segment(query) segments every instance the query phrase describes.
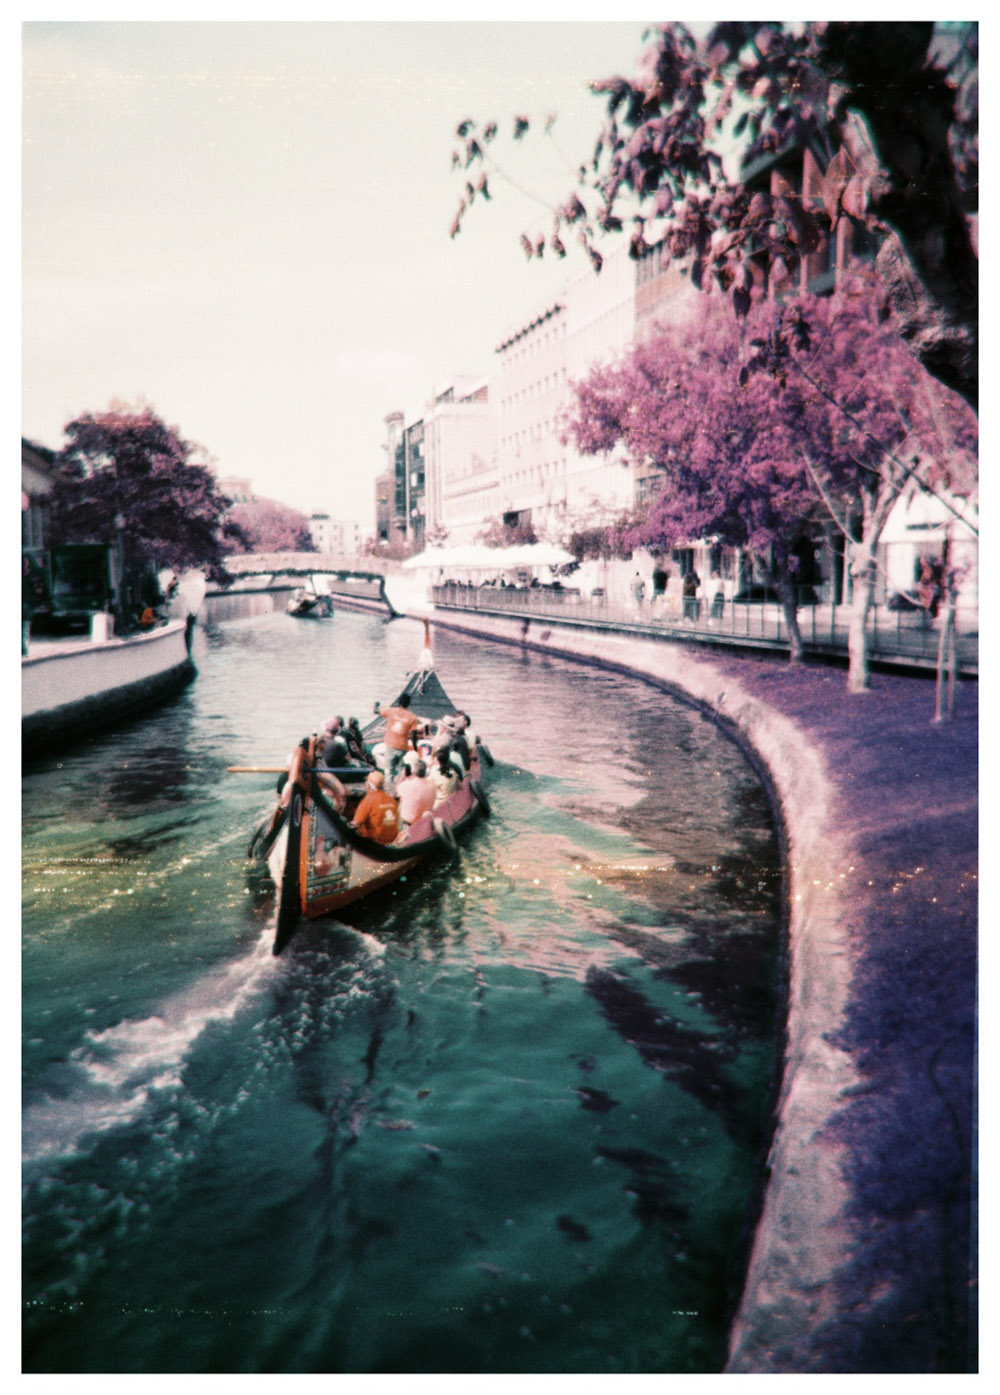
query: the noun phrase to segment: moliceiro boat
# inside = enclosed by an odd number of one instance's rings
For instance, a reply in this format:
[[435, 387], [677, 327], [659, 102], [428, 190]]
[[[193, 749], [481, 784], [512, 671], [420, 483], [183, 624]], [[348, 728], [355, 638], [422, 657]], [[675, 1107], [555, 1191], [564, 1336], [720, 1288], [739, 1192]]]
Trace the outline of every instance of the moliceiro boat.
[[328, 619], [334, 617], [334, 609], [332, 599], [328, 594], [315, 593], [300, 589], [291, 599], [286, 607], [287, 613], [298, 618]]
[[[273, 953], [280, 954], [302, 921], [330, 915], [400, 879], [433, 857], [454, 853], [458, 842], [479, 817], [491, 811], [482, 782], [483, 765], [492, 765], [492, 756], [480, 741], [472, 745], [469, 771], [444, 801], [409, 825], [396, 841], [386, 845], [364, 835], [352, 826], [351, 818], [363, 795], [372, 766], [365, 764], [331, 767], [317, 764], [317, 736], [305, 737], [293, 753], [277, 807], [257, 826], [247, 850], [249, 857], [266, 862], [276, 888], [277, 918]], [[438, 722], [456, 710], [432, 668], [426, 667], [411, 675], [400, 695], [409, 694], [411, 712], [426, 723]], [[333, 774], [347, 793], [346, 806], [339, 813], [323, 785], [323, 776]], [[362, 731], [367, 746], [380, 741], [386, 721], [378, 714]]]

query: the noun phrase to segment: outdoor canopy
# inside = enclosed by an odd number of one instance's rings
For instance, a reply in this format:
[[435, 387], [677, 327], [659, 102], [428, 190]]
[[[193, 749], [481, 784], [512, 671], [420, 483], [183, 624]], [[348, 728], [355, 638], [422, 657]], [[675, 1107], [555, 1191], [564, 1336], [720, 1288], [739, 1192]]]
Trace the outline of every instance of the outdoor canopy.
[[491, 548], [481, 544], [472, 544], [450, 548], [431, 548], [402, 562], [403, 569], [418, 569], [455, 568], [500, 572], [509, 570], [559, 566], [576, 560], [573, 554], [556, 544], [537, 543], [517, 545], [503, 548]]

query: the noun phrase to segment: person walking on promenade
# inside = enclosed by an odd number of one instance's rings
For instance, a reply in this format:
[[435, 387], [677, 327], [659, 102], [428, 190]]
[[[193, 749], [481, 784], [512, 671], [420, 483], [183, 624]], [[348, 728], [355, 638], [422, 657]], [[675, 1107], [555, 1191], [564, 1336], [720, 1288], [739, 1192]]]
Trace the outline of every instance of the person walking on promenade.
[[717, 570], [712, 572], [709, 585], [709, 594], [711, 602], [710, 616], [712, 621], [723, 618], [725, 598], [725, 587], [720, 574]]
[[636, 608], [641, 610], [645, 594], [645, 584], [637, 570], [631, 585], [631, 591]]
[[682, 592], [683, 600], [683, 617], [685, 622], [689, 620], [694, 621], [698, 619], [699, 609], [698, 593], [701, 583], [697, 573], [692, 566], [684, 575]]

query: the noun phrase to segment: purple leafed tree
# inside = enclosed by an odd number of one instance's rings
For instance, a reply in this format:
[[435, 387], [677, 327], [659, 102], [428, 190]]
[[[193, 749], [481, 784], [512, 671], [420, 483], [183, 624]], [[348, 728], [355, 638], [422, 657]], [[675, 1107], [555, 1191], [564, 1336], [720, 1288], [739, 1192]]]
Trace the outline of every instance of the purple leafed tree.
[[77, 417], [63, 429], [68, 442], [57, 455], [58, 471], [49, 498], [52, 542], [121, 542], [131, 560], [180, 571], [203, 567], [214, 581], [228, 579], [223, 559], [226, 546], [239, 538], [238, 530], [227, 519], [229, 500], [219, 491], [215, 477], [207, 465], [193, 460], [199, 448], [181, 438], [176, 428], [166, 426], [148, 406], [136, 408], [113, 402], [105, 412]]
[[877, 546], [891, 511], [903, 494], [922, 490], [948, 503], [952, 494], [975, 495], [978, 485], [978, 429], [976, 415], [962, 398], [916, 364], [900, 336], [883, 287], [866, 275], [843, 279], [836, 294], [829, 298], [806, 297], [767, 307], [750, 339], [749, 355], [740, 378], [759, 376], [776, 385], [783, 399], [789, 390], [805, 405], [809, 419], [825, 418], [825, 437], [803, 430], [796, 438], [796, 452], [827, 515], [847, 541], [854, 600], [849, 631], [849, 688], [861, 692], [870, 686], [868, 626], [877, 577]]
[[745, 550], [776, 588], [785, 608], [793, 662], [802, 655], [794, 602], [801, 542], [830, 523], [842, 530], [851, 551], [855, 604], [850, 632], [849, 686], [853, 692], [868, 687], [867, 622], [874, 590], [876, 548], [891, 507], [906, 489], [969, 489], [975, 480], [975, 417], [965, 403], [916, 366], [871, 285], [857, 281], [829, 300], [808, 297], [779, 306], [768, 301], [737, 322], [717, 300], [706, 299], [697, 323], [675, 328], [630, 351], [617, 365], [597, 367], [574, 389], [575, 402], [567, 423], [567, 435], [583, 454], [620, 450], [632, 465], [662, 471], [662, 485], [633, 541], [658, 548], [708, 537]]
[[[591, 90], [605, 100], [605, 121], [568, 197], [550, 200], [551, 229], [520, 238], [527, 256], [565, 255], [567, 241], [578, 240], [599, 271], [605, 235], [626, 234], [633, 257], [658, 242], [697, 285], [722, 287], [742, 315], [754, 284], [785, 281], [835, 228], [851, 229], [879, 244], [879, 272], [892, 298], [901, 332], [922, 365], [975, 406], [978, 397], [978, 29], [976, 23], [726, 21], [696, 33], [675, 22], [652, 29], [634, 75], [592, 81]], [[503, 133], [495, 119], [484, 125], [467, 119], [458, 126], [453, 162], [466, 183], [450, 235], [456, 236], [472, 203], [489, 196], [488, 174], [509, 174], [498, 159]], [[808, 155], [818, 180], [807, 198], [778, 168], [787, 157]], [[531, 123], [522, 115], [514, 123], [513, 138], [522, 142]]]
[[751, 375], [741, 387], [736, 378], [745, 331], [716, 299], [701, 305], [695, 322], [663, 333], [647, 343], [634, 347], [617, 365], [596, 367], [574, 390], [575, 404], [566, 424], [568, 437], [584, 455], [619, 450], [634, 467], [657, 469], [662, 479], [645, 519], [626, 541], [659, 550], [706, 537], [744, 551], [780, 595], [787, 620], [792, 661], [802, 658], [796, 599], [800, 547], [818, 516], [816, 495], [795, 448], [796, 434], [821, 428], [823, 422], [796, 409], [793, 392], [782, 391], [768, 374]]

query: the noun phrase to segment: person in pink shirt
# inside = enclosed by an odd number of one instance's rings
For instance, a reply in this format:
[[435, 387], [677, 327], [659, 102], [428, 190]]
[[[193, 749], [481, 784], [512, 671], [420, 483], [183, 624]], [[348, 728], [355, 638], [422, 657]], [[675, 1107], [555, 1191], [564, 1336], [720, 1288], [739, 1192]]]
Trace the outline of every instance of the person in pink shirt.
[[427, 776], [426, 764], [422, 760], [417, 762], [411, 775], [398, 779], [396, 789], [401, 825], [404, 830], [433, 808], [435, 802], [436, 792], [435, 786]]

